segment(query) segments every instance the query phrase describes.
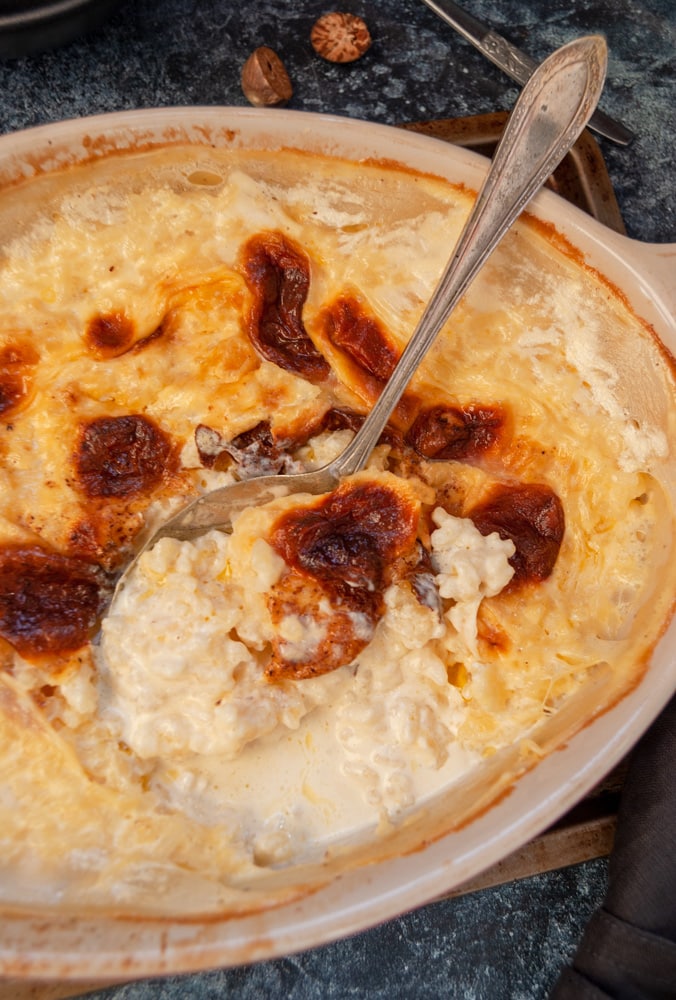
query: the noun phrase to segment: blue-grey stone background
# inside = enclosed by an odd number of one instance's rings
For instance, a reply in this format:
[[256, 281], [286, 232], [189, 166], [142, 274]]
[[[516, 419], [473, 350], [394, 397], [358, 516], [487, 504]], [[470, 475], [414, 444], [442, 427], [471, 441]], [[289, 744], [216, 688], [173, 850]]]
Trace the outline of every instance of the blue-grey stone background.
[[[470, 115], [511, 108], [518, 88], [418, 0], [347, 0], [336, 7], [364, 16], [374, 37], [372, 48], [359, 62], [341, 67], [319, 60], [309, 44], [310, 29], [316, 17], [333, 7], [324, 0], [125, 0], [90, 34], [50, 51], [0, 61], [0, 133], [87, 114], [149, 106], [246, 104], [240, 88], [240, 70], [249, 53], [261, 43], [273, 47], [284, 60], [296, 90], [289, 107], [391, 123]], [[538, 1000], [546, 997], [562, 965], [570, 959], [586, 920], [603, 897], [607, 866], [604, 858], [430, 905], [351, 938], [295, 956], [245, 967], [124, 985], [90, 994], [98, 1000], [250, 1000], [273, 997], [294, 1000], [385, 1000], [457, 998], [464, 1000]], [[676, 242], [673, 151], [676, 132], [676, 0], [466, 0], [466, 8], [538, 58], [577, 35], [599, 31], [609, 40], [610, 62], [602, 108], [635, 130], [636, 140], [626, 149], [599, 141], [629, 235], [648, 242]]]

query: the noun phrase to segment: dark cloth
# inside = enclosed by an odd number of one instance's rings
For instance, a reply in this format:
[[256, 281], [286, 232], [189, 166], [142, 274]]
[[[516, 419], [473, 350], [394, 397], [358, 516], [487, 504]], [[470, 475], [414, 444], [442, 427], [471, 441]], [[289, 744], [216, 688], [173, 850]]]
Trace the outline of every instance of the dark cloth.
[[591, 918], [571, 965], [564, 970], [550, 995], [550, 1000], [675, 1000], [676, 992], [676, 702], [675, 696], [632, 753], [621, 799], [615, 842], [610, 858], [608, 888], [602, 907]]

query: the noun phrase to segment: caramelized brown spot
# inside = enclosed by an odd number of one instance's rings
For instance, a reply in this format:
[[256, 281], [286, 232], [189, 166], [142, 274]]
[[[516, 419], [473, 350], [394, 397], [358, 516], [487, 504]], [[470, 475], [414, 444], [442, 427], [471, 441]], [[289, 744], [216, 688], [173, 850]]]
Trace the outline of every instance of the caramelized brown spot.
[[26, 659], [36, 659], [45, 655], [71, 653], [84, 646], [92, 635], [103, 607], [105, 594], [102, 575], [98, 568], [76, 559], [49, 552], [41, 548], [6, 547], [0, 551], [0, 634]]
[[[324, 431], [334, 431], [348, 429], [357, 432], [366, 419], [366, 415], [350, 409], [338, 408], [329, 408], [317, 424], [311, 427], [307, 438]], [[378, 440], [379, 444], [387, 444], [401, 446], [401, 436], [391, 427], [386, 425]]]
[[105, 314], [98, 314], [91, 318], [85, 330], [85, 340], [90, 350], [99, 358], [111, 358], [119, 356], [128, 350], [134, 342], [135, 330], [133, 322], [122, 312], [112, 312]]
[[266, 456], [268, 458], [273, 458], [279, 453], [279, 445], [275, 442], [269, 421], [261, 421], [253, 427], [233, 438], [230, 444], [234, 451]]
[[[207, 468], [226, 469], [235, 461], [240, 476], [244, 478], [277, 473], [281, 471], [297, 471], [291, 451], [305, 445], [310, 438], [323, 432], [347, 429], [356, 432], [366, 419], [365, 415], [349, 409], [330, 408], [317, 418], [298, 427], [295, 432], [280, 438], [276, 436], [269, 421], [262, 421], [228, 441], [216, 429], [200, 423], [195, 430], [195, 441], [202, 465]], [[377, 442], [401, 446], [401, 438], [392, 427], [386, 427]]]
[[517, 549], [509, 561], [516, 571], [508, 587], [519, 583], [544, 580], [551, 574], [557, 559], [565, 528], [565, 517], [560, 499], [548, 486], [536, 484], [507, 485], [501, 484], [494, 487], [487, 499], [472, 509], [468, 515], [481, 533], [487, 535], [495, 531], [504, 539], [510, 538]]
[[[326, 608], [326, 592], [317, 580], [293, 569], [269, 593], [268, 605], [273, 623], [278, 625], [288, 616], [298, 617], [301, 629], [318, 627], [323, 633], [315, 647], [294, 659], [287, 644], [276, 640], [273, 644], [273, 656], [266, 670], [266, 676], [272, 680], [286, 678], [300, 680], [324, 674], [352, 661], [369, 641], [377, 616], [375, 595], [355, 592], [353, 605], [342, 605]], [[364, 617], [361, 628], [355, 629], [354, 613], [359, 610]]]
[[378, 320], [367, 313], [363, 305], [355, 297], [341, 296], [334, 301], [322, 315], [325, 331], [331, 343], [345, 352], [366, 372], [383, 382], [389, 378], [398, 360], [399, 355], [396, 349], [389, 341], [385, 331]]
[[[371, 403], [378, 398], [383, 387], [391, 375], [399, 358], [399, 351], [389, 338], [387, 332], [380, 321], [368, 311], [364, 304], [355, 297], [347, 294], [338, 297], [318, 315], [318, 325], [322, 337], [341, 352], [348, 366], [347, 378], [351, 388]], [[405, 427], [410, 424], [419, 404], [413, 393], [403, 393], [391, 419], [393, 423]]]
[[308, 336], [302, 321], [302, 310], [308, 294], [310, 269], [307, 257], [302, 250], [280, 233], [267, 233], [251, 238], [243, 249], [242, 268], [254, 301], [249, 320], [248, 331], [251, 341], [263, 357], [284, 369], [312, 381], [318, 381], [327, 377], [330, 371], [329, 365]]
[[206, 468], [217, 468], [220, 472], [231, 463], [231, 457], [228, 450], [228, 441], [216, 430], [204, 424], [199, 424], [196, 428], [194, 433], [195, 443], [202, 466]]
[[[274, 525], [270, 539], [272, 545], [292, 569], [271, 591], [272, 614], [289, 614], [296, 603], [295, 614], [315, 614], [319, 606], [319, 600], [298, 603], [296, 597], [308, 577], [335, 606], [340, 619], [340, 643], [336, 635], [308, 660], [300, 663], [285, 661], [283, 650], [278, 648], [268, 671], [269, 676], [307, 676], [327, 672], [350, 661], [370, 640], [369, 632], [383, 613], [383, 591], [392, 578], [398, 560], [415, 545], [419, 512], [417, 503], [380, 483], [358, 482], [344, 484], [331, 494], [306, 507], [293, 509], [282, 515]], [[363, 628], [355, 629], [354, 614], [362, 616]]]
[[272, 545], [289, 565], [320, 580], [327, 591], [337, 598], [347, 597], [353, 588], [365, 588], [371, 591], [381, 588], [385, 563], [396, 556], [412, 542], [417, 524], [417, 512], [394, 491], [380, 484], [362, 483], [346, 483], [311, 506], [286, 512], [275, 524], [271, 538]]
[[204, 425], [198, 425], [195, 432], [195, 441], [202, 464], [208, 468], [224, 469], [235, 461], [240, 478], [251, 478], [263, 475], [273, 475], [285, 470], [292, 461], [287, 449], [291, 446], [291, 441], [278, 441], [273, 434], [270, 423], [266, 421], [261, 421], [250, 429], [241, 433], [231, 440], [226, 440], [215, 430]]
[[91, 497], [133, 497], [149, 493], [159, 485], [167, 474], [173, 470], [174, 461], [170, 439], [153, 421], [142, 415], [127, 415], [118, 417], [102, 417], [83, 425], [75, 459], [77, 471], [82, 488]]
[[71, 555], [88, 556], [96, 556], [100, 554], [100, 543], [95, 524], [83, 519], [76, 522], [71, 528], [68, 535], [68, 550]]
[[39, 360], [39, 355], [33, 346], [27, 342], [18, 341], [4, 346], [0, 350], [0, 415], [15, 411], [28, 399], [31, 389], [33, 371]]
[[337, 431], [337, 430], [350, 429], [356, 433], [362, 425], [365, 419], [365, 415], [349, 409], [330, 408], [323, 416], [320, 430]]
[[470, 404], [465, 406], [436, 406], [420, 412], [406, 435], [406, 443], [410, 445], [421, 455], [429, 459], [461, 461], [471, 459], [493, 447], [497, 442], [505, 423], [505, 415], [501, 406]]

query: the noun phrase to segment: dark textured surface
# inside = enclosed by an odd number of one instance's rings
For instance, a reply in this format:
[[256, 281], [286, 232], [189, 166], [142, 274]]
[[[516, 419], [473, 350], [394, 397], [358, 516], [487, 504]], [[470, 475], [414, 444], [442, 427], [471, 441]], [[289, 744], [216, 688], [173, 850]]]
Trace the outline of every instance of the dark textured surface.
[[[328, 112], [389, 123], [473, 114], [510, 108], [518, 92], [505, 76], [436, 18], [419, 0], [386, 0], [338, 5], [366, 17], [375, 41], [365, 58], [349, 66], [329, 65], [313, 55], [308, 35], [315, 17], [331, 7], [322, 0], [249, 0], [128, 0], [91, 36], [56, 50], [0, 64], [0, 132], [4, 132], [69, 117], [142, 106], [245, 104], [239, 82], [241, 66], [252, 49], [261, 44], [273, 46], [284, 59], [296, 89], [290, 108]], [[134, 984], [96, 993], [101, 1000], [200, 1000], [280, 997], [307, 1000], [330, 998], [462, 998], [466, 1000], [534, 1000], [546, 997], [559, 969], [571, 955], [587, 919], [605, 891], [606, 863], [596, 861], [427, 907], [358, 936], [296, 957], [243, 968]], [[676, 0], [466, 0], [470, 10], [538, 58], [578, 34], [601, 31], [610, 45], [610, 68], [602, 107], [637, 132], [636, 141], [626, 149], [600, 142], [629, 235], [646, 241], [675, 241], [673, 138], [676, 131], [674, 52], [676, 48]]]
[[603, 895], [607, 862], [597, 861], [530, 878], [504, 887], [436, 903], [360, 935], [300, 955], [253, 966], [133, 984], [90, 994], [91, 1000], [264, 1000], [405, 1000], [532, 1000], [546, 997], [561, 965], [571, 956], [584, 925]]

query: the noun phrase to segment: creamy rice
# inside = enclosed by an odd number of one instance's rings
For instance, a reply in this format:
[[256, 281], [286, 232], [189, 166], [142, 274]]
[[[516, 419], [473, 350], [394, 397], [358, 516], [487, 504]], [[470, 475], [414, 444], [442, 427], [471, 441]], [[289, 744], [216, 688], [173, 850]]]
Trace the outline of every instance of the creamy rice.
[[[444, 613], [419, 601], [407, 581], [390, 585], [384, 595], [386, 610], [369, 644], [354, 660], [323, 676], [271, 683], [263, 673], [276, 626], [292, 659], [315, 644], [318, 625], [310, 615], [273, 625], [265, 598], [270, 588], [289, 568], [263, 537], [280, 511], [315, 498], [299, 496], [246, 512], [236, 520], [232, 536], [215, 530], [191, 542], [166, 538], [144, 553], [103, 624], [99, 658], [102, 717], [139, 758], [158, 762], [157, 781], [168, 797], [190, 813], [200, 814], [202, 793], [194, 790], [195, 777], [222, 767], [229, 777], [225, 788], [210, 794], [210, 809], [252, 810], [252, 803], [232, 798], [232, 787], [240, 788], [254, 752], [263, 773], [273, 770], [284, 737], [302, 730], [302, 739], [324, 745], [320, 758], [330, 750], [334, 768], [345, 777], [346, 801], [334, 803], [339, 828], [322, 831], [326, 837], [341, 833], [346, 815], [359, 803], [377, 821], [391, 820], [433, 788], [468, 766], [474, 758], [456, 737], [464, 699], [448, 679], [445, 662], [450, 650], [461, 660], [476, 655], [476, 615], [482, 598], [498, 593], [511, 579], [513, 542], [478, 532], [471, 520], [453, 517], [439, 508], [433, 514], [437, 527], [431, 537], [434, 584], [438, 597], [451, 607]], [[270, 804], [257, 797], [253, 836], [263, 836]], [[274, 861], [277, 852], [269, 843], [265, 853]], [[292, 849], [283, 837], [282, 857]]]

